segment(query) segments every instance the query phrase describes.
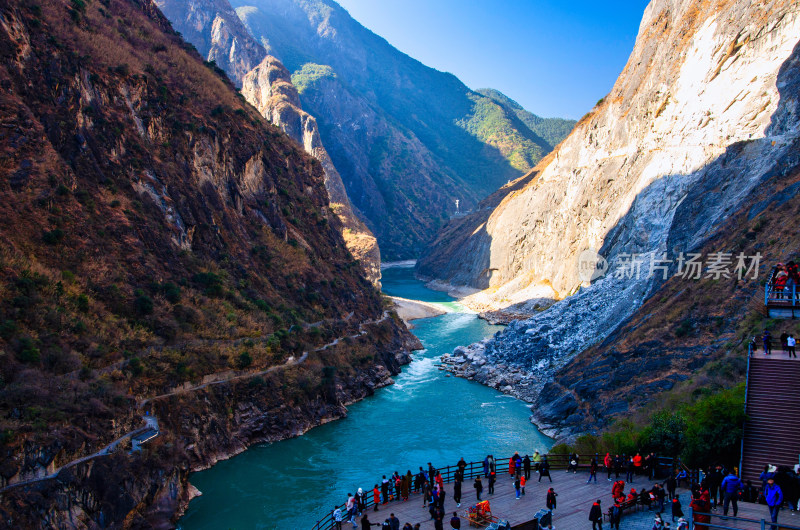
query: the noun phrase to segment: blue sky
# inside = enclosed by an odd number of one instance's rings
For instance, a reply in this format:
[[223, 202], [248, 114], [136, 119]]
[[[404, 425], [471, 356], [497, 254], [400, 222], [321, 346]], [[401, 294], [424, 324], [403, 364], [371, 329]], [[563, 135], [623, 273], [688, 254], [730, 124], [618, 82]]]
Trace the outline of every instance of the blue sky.
[[609, 91], [625, 64], [633, 46], [643, 12], [648, 2], [644, 0], [583, 1], [543, 0], [337, 0], [355, 19], [405, 53], [436, 69], [452, 72], [472, 89], [488, 87], [498, 89], [536, 114], [546, 117], [564, 117], [578, 119]]

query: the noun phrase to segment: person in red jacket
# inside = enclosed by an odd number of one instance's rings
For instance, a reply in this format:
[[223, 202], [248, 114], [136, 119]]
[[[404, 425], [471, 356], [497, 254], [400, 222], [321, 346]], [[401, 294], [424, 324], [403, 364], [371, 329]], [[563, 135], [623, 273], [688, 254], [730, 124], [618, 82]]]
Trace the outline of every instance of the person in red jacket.
[[513, 456], [509, 459], [509, 465], [508, 467], [510, 476], [514, 477], [515, 471], [515, 460]]
[[624, 488], [625, 482], [620, 480], [615, 482], [612, 487], [612, 496], [614, 500], [622, 498], [624, 500], [625, 497], [624, 492]]
[[609, 453], [607, 453], [604, 458], [603, 462], [607, 472], [607, 477], [608, 481], [612, 481], [611, 474], [612, 474], [613, 460]]
[[638, 498], [639, 496], [636, 490], [637, 489], [631, 488], [630, 492], [626, 498], [626, 502], [635, 502]]
[[642, 459], [641, 455], [638, 452], [633, 458], [633, 462], [636, 475], [641, 474], [642, 466]]
[[378, 511], [378, 506], [380, 503], [381, 497], [381, 493], [378, 485], [376, 483], [373, 490], [373, 493], [374, 511]]
[[710, 523], [710, 515], [707, 514], [711, 511], [710, 495], [709, 491], [704, 491], [699, 498], [693, 498], [690, 506], [693, 511], [693, 518], [695, 523], [694, 528], [697, 530], [708, 530], [708, 527], [704, 523]]

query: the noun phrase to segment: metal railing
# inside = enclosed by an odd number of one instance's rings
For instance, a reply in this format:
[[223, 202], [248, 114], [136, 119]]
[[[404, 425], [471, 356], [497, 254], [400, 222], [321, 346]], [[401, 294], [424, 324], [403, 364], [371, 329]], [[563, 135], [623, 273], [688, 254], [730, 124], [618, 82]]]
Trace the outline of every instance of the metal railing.
[[[723, 530], [742, 530], [742, 526], [734, 526], [726, 525], [725, 522], [742, 523], [747, 523], [750, 525], [745, 527], [754, 530], [757, 528], [761, 530], [800, 530], [799, 526], [788, 525], [781, 522], [773, 523], [764, 519], [759, 520], [739, 517], [734, 517], [710, 513], [697, 512], [692, 514], [690, 521], [690, 530], [693, 530], [698, 527], [703, 528]], [[715, 518], [720, 520], [717, 522], [698, 522], [694, 520], [694, 515], [703, 515], [708, 516], [713, 521]]]
[[[332, 512], [338, 507], [345, 513], [346, 502], [340, 505], [336, 506], [314, 525], [311, 530], [329, 530], [336, 527]], [[546, 454], [547, 460], [551, 470], [563, 470], [569, 468], [569, 454]], [[483, 460], [468, 462], [465, 467], [463, 477], [464, 481], [484, 475], [484, 464]], [[442, 476], [444, 484], [453, 482], [459, 465], [453, 465], [436, 469]], [[495, 458], [495, 474], [509, 473], [509, 462], [512, 457]], [[663, 471], [668, 468], [671, 473], [676, 461], [668, 457], [657, 457], [657, 470]], [[365, 512], [375, 506], [372, 489], [364, 492], [365, 498]], [[587, 461], [577, 465], [578, 469], [589, 470], [591, 458]], [[599, 469], [603, 469], [602, 454], [598, 459]], [[413, 482], [409, 487], [409, 494], [414, 493]], [[535, 473], [535, 463], [531, 462], [531, 472]], [[391, 495], [394, 490], [393, 483], [389, 489]], [[412, 477], [416, 477], [417, 473], [412, 473]], [[622, 473], [626, 472], [623, 465]]]
[[800, 292], [797, 285], [785, 286], [781, 289], [777, 289], [774, 282], [776, 271], [774, 269], [765, 285], [765, 306], [774, 305], [792, 307], [800, 306]]

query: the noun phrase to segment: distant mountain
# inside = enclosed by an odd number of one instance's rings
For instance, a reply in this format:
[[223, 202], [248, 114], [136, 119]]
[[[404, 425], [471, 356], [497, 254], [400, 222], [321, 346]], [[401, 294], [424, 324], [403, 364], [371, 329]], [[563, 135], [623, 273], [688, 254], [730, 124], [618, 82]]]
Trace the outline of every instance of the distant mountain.
[[563, 139], [567, 137], [574, 127], [577, 121], [560, 118], [543, 118], [532, 113], [524, 109], [521, 105], [498, 90], [487, 88], [475, 90], [480, 94], [492, 99], [496, 103], [512, 111], [533, 133], [546, 141], [551, 149], [558, 145]]
[[416, 256], [455, 210], [454, 200], [459, 199], [462, 209], [473, 208], [479, 200], [534, 166], [560, 139], [552, 126], [547, 140], [524, 120], [534, 123], [538, 117], [522, 113], [503, 95], [488, 97], [471, 90], [451, 74], [434, 70], [407, 56], [351, 18], [345, 10], [331, 0], [234, 0], [238, 15], [254, 37], [292, 72], [293, 83], [298, 87], [303, 108], [317, 118], [322, 139], [343, 180], [353, 205], [365, 215], [367, 223], [377, 237], [385, 257], [392, 259]]

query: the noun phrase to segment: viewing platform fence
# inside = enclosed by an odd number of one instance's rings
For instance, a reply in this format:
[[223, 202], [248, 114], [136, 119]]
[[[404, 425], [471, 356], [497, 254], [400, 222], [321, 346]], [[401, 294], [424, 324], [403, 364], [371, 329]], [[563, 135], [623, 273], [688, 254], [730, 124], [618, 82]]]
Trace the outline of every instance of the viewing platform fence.
[[[692, 514], [689, 524], [690, 530], [697, 528], [704, 528], [716, 530], [740, 530], [743, 528], [766, 530], [800, 530], [800, 526], [789, 525], [783, 522], [773, 523], [764, 519], [759, 520], [739, 517], [734, 517], [713, 513], [704, 513], [698, 512]], [[710, 517], [710, 522], [697, 522], [693, 519], [695, 515], [705, 515]]]
[[[329, 530], [337, 527], [333, 518], [333, 511], [338, 507], [345, 513], [346, 502], [340, 505], [334, 506], [322, 519], [318, 520], [311, 530]], [[551, 471], [566, 470], [569, 466], [569, 454], [546, 454]], [[481, 460], [466, 463], [464, 470], [464, 482], [471, 480], [479, 476], [484, 477], [484, 464]], [[669, 457], [657, 457], [656, 476], [663, 476], [674, 471], [674, 466], [680, 463]], [[458, 468], [457, 464], [436, 468], [442, 476], [444, 484], [453, 482]], [[495, 458], [495, 475], [508, 474], [511, 456]], [[365, 501], [365, 511], [375, 506], [372, 489], [364, 489]], [[579, 460], [578, 469], [586, 471], [590, 468], [591, 457], [584, 456]], [[598, 474], [604, 470], [603, 461], [604, 455], [598, 455]], [[531, 462], [531, 474], [536, 473], [535, 468], [536, 463]], [[412, 469], [412, 475], [416, 476], [419, 472], [418, 467], [416, 472]], [[624, 475], [625, 469], [624, 466], [619, 474]], [[413, 481], [409, 491], [413, 493]], [[390, 492], [395, 491], [392, 486]]]
[[764, 302], [769, 314], [770, 318], [795, 318], [800, 317], [800, 288], [793, 284], [777, 288], [775, 280], [777, 272], [777, 268], [771, 272], [768, 280], [765, 284], [764, 291]]

